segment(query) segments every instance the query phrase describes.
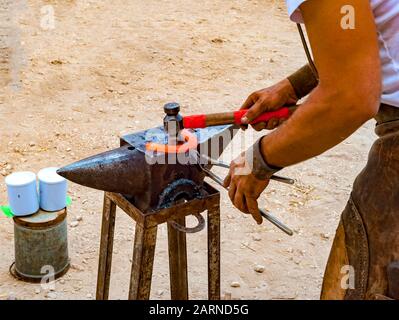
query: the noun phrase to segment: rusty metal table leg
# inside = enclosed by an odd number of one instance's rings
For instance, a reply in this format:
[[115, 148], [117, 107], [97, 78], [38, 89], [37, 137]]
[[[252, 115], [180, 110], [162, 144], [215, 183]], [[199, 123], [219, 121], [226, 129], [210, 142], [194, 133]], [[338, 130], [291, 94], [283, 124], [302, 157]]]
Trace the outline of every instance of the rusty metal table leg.
[[146, 228], [138, 224], [136, 224], [135, 238], [133, 254], [133, 260], [132, 264], [130, 285], [129, 292], [129, 300], [149, 300], [151, 288], [152, 275], [157, 233], [157, 226], [149, 228]]
[[[182, 232], [177, 230], [168, 222], [168, 240], [169, 262], [170, 283], [171, 297], [172, 300], [188, 300], [188, 285], [187, 262], [186, 234]], [[185, 216], [174, 221], [184, 227], [185, 225]]]
[[104, 201], [101, 232], [100, 249], [96, 295], [96, 300], [107, 300], [109, 295], [110, 276], [111, 270], [112, 257], [113, 245], [115, 222], [116, 205], [108, 198], [106, 192], [104, 196]]
[[220, 238], [220, 208], [218, 203], [208, 210], [208, 300], [220, 300], [221, 293], [220, 290]]

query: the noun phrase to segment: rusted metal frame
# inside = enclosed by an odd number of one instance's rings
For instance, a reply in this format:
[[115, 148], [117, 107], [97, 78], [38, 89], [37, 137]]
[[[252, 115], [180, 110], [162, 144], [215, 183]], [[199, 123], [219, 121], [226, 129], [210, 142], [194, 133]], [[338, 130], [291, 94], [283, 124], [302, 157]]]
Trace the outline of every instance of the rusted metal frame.
[[[168, 222], [168, 240], [169, 262], [170, 283], [171, 299], [174, 300], [188, 300], [188, 278], [187, 259], [187, 255], [186, 234], [180, 231], [176, 230], [170, 222]], [[181, 217], [174, 220], [179, 224], [184, 227], [186, 225], [185, 221], [185, 217]]]
[[195, 199], [185, 203], [179, 204], [169, 208], [162, 209], [158, 211], [148, 213], [144, 213], [137, 208], [122, 195], [117, 193], [113, 193], [107, 192], [106, 195], [134, 220], [138, 223], [144, 226], [144, 222], [147, 228], [155, 226], [166, 222], [172, 218], [176, 218], [206, 211], [209, 206], [218, 202], [220, 198], [219, 191], [208, 184], [204, 182], [204, 189], [208, 194], [200, 199]]
[[195, 199], [188, 202], [176, 205], [172, 207], [149, 213], [143, 213], [138, 209], [121, 194], [106, 192], [107, 196], [114, 202], [128, 215], [139, 224], [146, 227], [146, 228], [153, 227], [160, 224], [165, 223], [169, 220], [206, 211], [208, 207], [212, 205], [219, 197], [215, 194], [208, 195], [201, 199]]
[[119, 208], [120, 208], [133, 219], [136, 223], [141, 225], [144, 226], [145, 219], [145, 215], [130, 202], [122, 194], [106, 192], [107, 196], [114, 202], [116, 203]]
[[220, 266], [220, 208], [219, 201], [208, 209], [208, 300], [220, 300], [221, 293], [220, 290], [221, 273]]
[[[112, 241], [108, 244], [104, 238], [108, 235], [102, 230], [102, 246], [109, 248], [105, 254], [100, 250], [100, 261], [106, 260], [105, 255], [109, 258], [109, 262], [103, 263], [110, 275], [111, 259], [116, 205], [128, 214], [137, 223], [136, 228], [129, 296], [129, 300], [147, 300], [150, 296], [154, 257], [155, 253], [157, 229], [158, 224], [173, 220], [181, 224], [185, 223], [185, 216], [195, 213], [200, 213], [208, 210], [208, 266], [209, 300], [220, 300], [220, 195], [218, 191], [205, 182], [204, 187], [209, 194], [201, 199], [197, 199], [155, 212], [149, 213], [143, 213], [138, 209], [121, 194], [105, 192], [103, 222], [106, 215], [113, 216], [112, 231], [107, 224], [109, 220], [104, 223], [102, 228], [111, 231], [112, 237], [108, 237], [107, 241]], [[171, 294], [173, 300], [183, 300], [188, 298], [187, 254], [186, 247], [186, 235], [174, 229], [171, 233], [171, 242], [179, 242], [176, 245], [169, 243], [169, 252], [173, 251], [170, 258], [171, 273]], [[101, 269], [99, 264], [99, 280], [102, 274], [105, 281], [98, 281], [102, 284], [103, 299], [107, 299], [109, 290], [109, 278]], [[172, 287], [172, 283], [177, 283], [177, 286]], [[99, 289], [96, 296], [99, 297]], [[168, 233], [170, 227], [168, 223]]]
[[220, 194], [219, 190], [213, 187], [213, 186], [206, 182], [204, 182], [203, 187], [207, 193], [211, 196], [216, 195], [216, 201], [219, 201], [220, 199]]
[[198, 213], [202, 213], [215, 205], [219, 205], [220, 199], [220, 195], [219, 191], [212, 187], [212, 186], [205, 182], [204, 185], [204, 189], [207, 193], [207, 195], [200, 199], [191, 200], [185, 203], [174, 205], [173, 207], [169, 208], [162, 209], [156, 212], [150, 213], [148, 215], [148, 226], [161, 224], [166, 222], [171, 219], [174, 219]]
[[136, 223], [135, 238], [133, 252], [133, 259], [132, 263], [130, 284], [129, 293], [129, 300], [149, 300], [150, 297], [153, 267], [157, 234], [157, 226], [148, 228]]
[[204, 199], [195, 199], [183, 204], [181, 204], [168, 208], [159, 211], [154, 214], [148, 215], [148, 223], [151, 227], [151, 225], [156, 225], [164, 223], [172, 219], [175, 220], [179, 218], [194, 214], [200, 213], [206, 211], [210, 202], [210, 198]]
[[96, 295], [96, 300], [108, 300], [109, 293], [110, 281], [112, 258], [113, 244], [115, 223], [116, 205], [110, 198], [108, 193], [104, 193], [104, 202], [103, 211], [101, 232], [100, 249], [99, 260], [98, 273]]

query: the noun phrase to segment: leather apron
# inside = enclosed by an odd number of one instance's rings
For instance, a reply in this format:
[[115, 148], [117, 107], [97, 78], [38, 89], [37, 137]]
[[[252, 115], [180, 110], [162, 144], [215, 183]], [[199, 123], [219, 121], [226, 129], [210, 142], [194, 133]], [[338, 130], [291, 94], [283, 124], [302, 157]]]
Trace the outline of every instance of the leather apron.
[[355, 180], [350, 198], [342, 214], [325, 271], [321, 295], [321, 299], [341, 299], [350, 300], [373, 299], [399, 299], [399, 137], [399, 109], [391, 106], [382, 105], [376, 118], [377, 124], [375, 131], [378, 136], [370, 151], [367, 164]]

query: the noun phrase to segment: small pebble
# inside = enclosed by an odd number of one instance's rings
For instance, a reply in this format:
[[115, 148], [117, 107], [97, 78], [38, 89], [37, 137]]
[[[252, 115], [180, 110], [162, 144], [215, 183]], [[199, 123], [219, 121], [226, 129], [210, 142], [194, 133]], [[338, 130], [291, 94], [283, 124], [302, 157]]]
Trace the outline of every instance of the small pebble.
[[72, 221], [70, 224], [71, 227], [73, 228], [78, 226], [79, 225], [79, 221]]
[[15, 294], [13, 293], [9, 293], [7, 299], [8, 300], [18, 300]]
[[77, 264], [71, 264], [71, 268], [78, 271], [84, 271], [84, 267]]
[[256, 234], [255, 233], [252, 237], [254, 241], [261, 241], [262, 239], [260, 235]]
[[225, 292], [224, 296], [224, 300], [232, 300], [232, 293], [230, 292]]
[[320, 233], [321, 238], [325, 239], [329, 239], [330, 237], [331, 236], [327, 233]]
[[32, 141], [32, 142], [29, 143], [30, 148], [31, 147], [33, 147], [37, 144], [36, 143]]
[[90, 293], [86, 295], [87, 300], [88, 299], [92, 299], [93, 297], [91, 293]]
[[263, 273], [265, 271], [265, 267], [261, 265], [256, 265], [258, 266], [255, 266], [254, 270], [258, 273]]
[[38, 288], [36, 289], [35, 290], [35, 294], [40, 294], [41, 290]]
[[81, 221], [83, 220], [83, 217], [79, 215], [79, 216], [76, 217], [76, 221], [80, 222]]
[[57, 298], [57, 294], [54, 292], [49, 292], [46, 294], [46, 298], [52, 299], [56, 299]]
[[164, 294], [164, 290], [158, 290], [157, 292], [157, 296], [162, 296]]
[[240, 283], [235, 281], [236, 282], [233, 282], [229, 285], [233, 288], [239, 288], [240, 287]]

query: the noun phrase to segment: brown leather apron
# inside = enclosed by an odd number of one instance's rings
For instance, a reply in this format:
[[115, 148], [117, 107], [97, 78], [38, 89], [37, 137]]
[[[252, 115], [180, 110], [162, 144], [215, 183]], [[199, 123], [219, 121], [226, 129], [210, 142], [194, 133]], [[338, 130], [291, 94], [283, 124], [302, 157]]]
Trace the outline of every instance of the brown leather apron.
[[366, 166], [355, 180], [350, 198], [347, 205], [342, 214], [325, 271], [321, 295], [321, 299], [387, 299], [392, 298], [399, 299], [399, 269], [398, 265], [399, 257], [399, 109], [391, 106], [382, 105], [376, 118], [377, 124], [375, 131], [379, 138], [375, 142], [370, 151], [368, 161]]

